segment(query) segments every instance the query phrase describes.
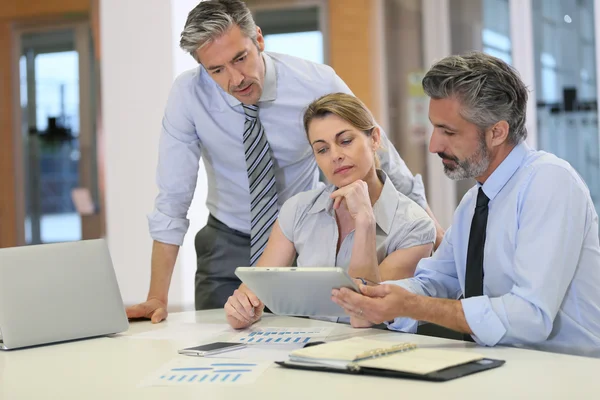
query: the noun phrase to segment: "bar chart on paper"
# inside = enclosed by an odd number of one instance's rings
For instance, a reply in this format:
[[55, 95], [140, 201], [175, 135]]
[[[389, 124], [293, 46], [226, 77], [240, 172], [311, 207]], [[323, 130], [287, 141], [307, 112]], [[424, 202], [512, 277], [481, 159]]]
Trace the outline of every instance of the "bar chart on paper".
[[237, 341], [250, 344], [281, 344], [306, 343], [327, 337], [332, 332], [332, 328], [312, 328], [308, 329], [304, 328], [300, 328], [296, 329], [292, 328], [255, 328], [244, 332], [234, 337], [234, 341]]
[[270, 364], [268, 362], [234, 361], [230, 359], [204, 359], [200, 358], [188, 359], [179, 359], [179, 358], [165, 365], [158, 371], [145, 379], [139, 386], [169, 386], [192, 385], [223, 384], [246, 384], [254, 382]]

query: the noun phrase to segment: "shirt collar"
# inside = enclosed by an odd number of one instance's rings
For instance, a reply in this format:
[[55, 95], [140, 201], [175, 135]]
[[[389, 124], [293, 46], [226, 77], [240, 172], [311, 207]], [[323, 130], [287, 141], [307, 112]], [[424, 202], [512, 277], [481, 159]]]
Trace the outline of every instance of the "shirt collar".
[[395, 214], [399, 203], [398, 192], [392, 182], [382, 170], [377, 170], [379, 178], [384, 182], [384, 185], [380, 196], [373, 207], [376, 222], [379, 226], [386, 234], [390, 233]]
[[[374, 215], [377, 225], [387, 234], [389, 234], [398, 204], [398, 193], [392, 182], [382, 170], [377, 170], [377, 174], [380, 179], [384, 183], [382, 191], [379, 198], [373, 206]], [[334, 192], [337, 188], [330, 183], [321, 193], [308, 211], [309, 215], [324, 211], [331, 214], [333, 207], [333, 199], [330, 198], [330, 194]]]
[[[526, 142], [523, 141], [512, 149], [512, 150], [509, 154], [483, 184], [483, 190], [487, 197], [492, 201], [514, 174], [522, 164], [524, 158], [531, 149]], [[482, 186], [479, 182], [477, 186]]]
[[[265, 76], [263, 90], [262, 94], [258, 103], [272, 101], [276, 100], [277, 84], [277, 76], [274, 62], [272, 58], [265, 52], [261, 52], [261, 55], [264, 61], [265, 65]], [[225, 93], [225, 97], [229, 105], [233, 107], [240, 105], [240, 101], [233, 96], [228, 93]]]

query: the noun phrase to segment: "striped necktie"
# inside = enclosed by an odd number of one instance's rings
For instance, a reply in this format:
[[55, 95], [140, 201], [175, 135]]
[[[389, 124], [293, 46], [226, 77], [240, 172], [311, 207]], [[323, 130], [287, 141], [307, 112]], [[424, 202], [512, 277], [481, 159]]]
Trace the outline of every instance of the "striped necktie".
[[254, 265], [264, 250], [273, 224], [278, 216], [277, 193], [275, 183], [274, 169], [269, 145], [262, 125], [258, 116], [258, 107], [254, 105], [243, 105], [245, 115], [246, 115], [243, 138], [249, 183], [251, 202], [251, 241], [250, 264]]

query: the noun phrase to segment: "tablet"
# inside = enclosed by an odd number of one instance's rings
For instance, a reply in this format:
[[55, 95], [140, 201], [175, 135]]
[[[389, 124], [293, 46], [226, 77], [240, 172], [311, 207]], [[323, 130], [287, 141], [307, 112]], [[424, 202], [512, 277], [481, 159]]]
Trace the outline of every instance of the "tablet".
[[237, 267], [235, 273], [257, 296], [274, 314], [290, 316], [317, 316], [338, 317], [347, 316], [342, 308], [331, 300], [331, 289], [346, 287], [358, 292], [360, 290], [343, 268], [335, 267]]

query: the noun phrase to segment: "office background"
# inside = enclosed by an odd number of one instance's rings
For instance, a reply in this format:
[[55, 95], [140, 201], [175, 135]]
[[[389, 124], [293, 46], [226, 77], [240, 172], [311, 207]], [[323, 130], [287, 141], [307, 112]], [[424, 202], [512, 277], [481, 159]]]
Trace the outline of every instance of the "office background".
[[[0, 88], [0, 247], [107, 237], [125, 303], [135, 303], [146, 297], [149, 282], [151, 241], [146, 220], [157, 191], [154, 180], [162, 113], [171, 84], [179, 73], [196, 65], [192, 58], [178, 48], [178, 38], [188, 13], [199, 0], [3, 0], [0, 6], [0, 77], [3, 84]], [[246, 0], [266, 36], [267, 50], [292, 54], [331, 65], [357, 95], [370, 107], [413, 172], [423, 174], [431, 207], [445, 228], [459, 200], [473, 182], [453, 182], [444, 176], [438, 157], [427, 153], [427, 100], [420, 89], [420, 76], [433, 61], [453, 53], [480, 49], [514, 64], [532, 91], [528, 108], [528, 141], [532, 146], [553, 152], [571, 162], [588, 184], [597, 207], [600, 211], [600, 151], [597, 110], [598, 74], [597, 50], [600, 0]], [[202, 167], [190, 214], [191, 225], [175, 269], [170, 294], [170, 309], [193, 309], [194, 235], [206, 223], [206, 183]]]

